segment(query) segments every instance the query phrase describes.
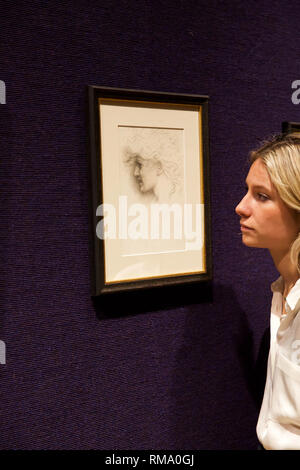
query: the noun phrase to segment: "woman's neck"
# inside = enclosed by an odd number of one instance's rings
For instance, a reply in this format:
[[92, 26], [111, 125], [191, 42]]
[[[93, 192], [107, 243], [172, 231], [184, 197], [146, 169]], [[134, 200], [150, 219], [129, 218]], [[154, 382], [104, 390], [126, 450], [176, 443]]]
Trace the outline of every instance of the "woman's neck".
[[284, 281], [284, 295], [286, 296], [291, 289], [299, 278], [299, 273], [296, 266], [293, 265], [290, 259], [290, 255], [289, 251], [281, 252], [274, 252], [270, 251], [274, 264]]

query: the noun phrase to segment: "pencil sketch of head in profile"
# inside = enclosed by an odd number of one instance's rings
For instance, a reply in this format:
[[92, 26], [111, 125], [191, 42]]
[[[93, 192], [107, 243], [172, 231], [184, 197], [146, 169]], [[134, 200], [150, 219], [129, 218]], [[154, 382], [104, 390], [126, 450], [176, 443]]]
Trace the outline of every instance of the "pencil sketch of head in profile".
[[130, 172], [131, 178], [131, 184], [135, 190], [145, 201], [161, 203], [182, 202], [183, 192], [184, 173], [183, 156], [183, 137], [182, 130], [178, 129], [144, 128], [123, 128], [122, 150], [123, 156], [123, 160]]

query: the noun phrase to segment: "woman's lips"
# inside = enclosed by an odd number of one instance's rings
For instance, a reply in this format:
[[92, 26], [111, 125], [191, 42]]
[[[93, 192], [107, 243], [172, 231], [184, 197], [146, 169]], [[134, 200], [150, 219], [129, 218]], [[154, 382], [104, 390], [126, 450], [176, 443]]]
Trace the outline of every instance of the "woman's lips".
[[241, 224], [240, 226], [242, 231], [251, 231], [255, 229], [253, 229]]

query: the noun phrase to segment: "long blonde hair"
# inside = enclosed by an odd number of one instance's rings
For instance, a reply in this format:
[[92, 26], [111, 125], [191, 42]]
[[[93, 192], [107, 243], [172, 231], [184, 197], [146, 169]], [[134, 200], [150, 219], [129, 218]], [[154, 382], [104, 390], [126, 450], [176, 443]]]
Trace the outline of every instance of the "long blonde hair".
[[[288, 134], [282, 134], [274, 136], [270, 139], [263, 142], [259, 148], [250, 152], [249, 159], [251, 165], [256, 159], [260, 158], [264, 164], [271, 180], [277, 190], [279, 195], [288, 207], [300, 212], [300, 132], [295, 132]], [[300, 226], [298, 236], [291, 245], [290, 250], [290, 257], [291, 261], [297, 268], [300, 275]]]

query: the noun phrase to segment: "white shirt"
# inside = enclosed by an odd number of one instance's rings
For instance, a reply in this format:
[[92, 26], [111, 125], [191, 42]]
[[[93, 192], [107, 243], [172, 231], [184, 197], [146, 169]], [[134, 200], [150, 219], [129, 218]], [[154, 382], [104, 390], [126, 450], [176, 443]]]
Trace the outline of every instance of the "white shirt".
[[265, 449], [282, 450], [300, 450], [300, 313], [300, 277], [287, 296], [285, 306], [286, 314], [282, 316], [283, 280], [281, 276], [270, 285], [273, 292], [270, 325], [270, 347], [266, 381], [264, 395], [256, 429], [258, 438]]

